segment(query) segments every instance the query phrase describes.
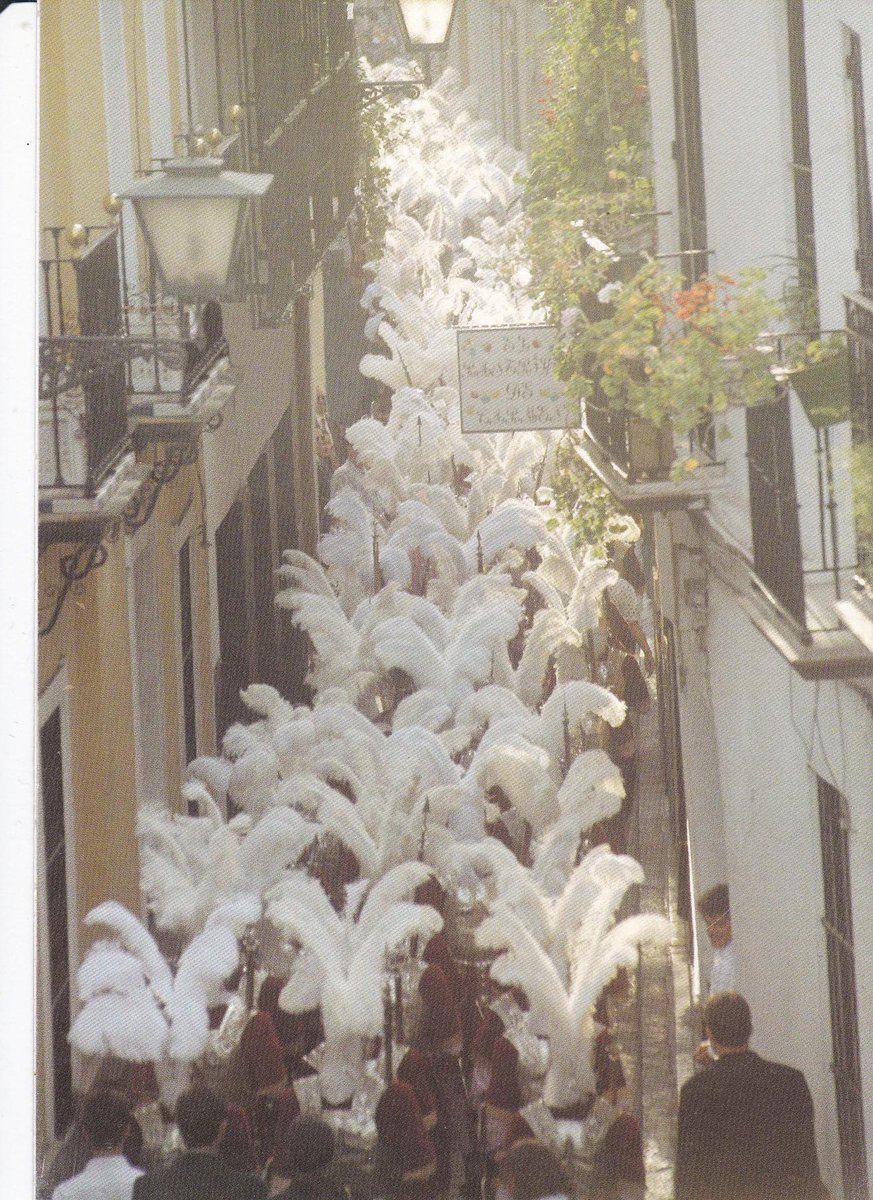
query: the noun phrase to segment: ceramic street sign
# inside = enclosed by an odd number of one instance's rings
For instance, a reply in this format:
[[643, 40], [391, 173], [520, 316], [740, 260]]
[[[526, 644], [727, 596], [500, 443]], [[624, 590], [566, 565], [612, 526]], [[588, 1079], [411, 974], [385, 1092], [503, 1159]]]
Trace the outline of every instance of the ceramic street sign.
[[483, 433], [547, 429], [578, 428], [581, 423], [579, 403], [567, 400], [562, 384], [554, 378], [553, 363], [556, 329], [552, 326], [539, 325], [480, 328], [465, 328], [457, 330], [462, 432]]

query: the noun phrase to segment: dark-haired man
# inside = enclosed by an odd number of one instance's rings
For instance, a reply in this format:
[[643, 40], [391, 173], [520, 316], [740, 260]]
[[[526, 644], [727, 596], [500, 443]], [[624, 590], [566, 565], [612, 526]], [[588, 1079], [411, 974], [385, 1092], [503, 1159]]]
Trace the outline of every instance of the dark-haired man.
[[814, 1132], [813, 1105], [806, 1081], [799, 1070], [763, 1059], [748, 1048], [752, 1029], [750, 1008], [744, 998], [733, 991], [711, 995], [703, 1012], [706, 1030], [715, 1058], [710, 1068], [690, 1078], [683, 1086], [680, 1097], [674, 1200], [819, 1200], [826, 1195], [820, 1180]]
[[135, 1182], [143, 1173], [129, 1164], [123, 1153], [123, 1143], [131, 1122], [129, 1107], [126, 1098], [116, 1090], [104, 1089], [92, 1093], [85, 1100], [82, 1115], [82, 1126], [90, 1141], [93, 1153], [83, 1171], [57, 1186], [52, 1195], [52, 1200], [130, 1200]]
[[218, 1149], [227, 1121], [226, 1107], [222, 1099], [209, 1088], [199, 1086], [181, 1096], [177, 1104], [176, 1121], [187, 1151], [171, 1165], [143, 1176], [135, 1182], [132, 1200], [263, 1200], [267, 1195], [267, 1185], [256, 1177], [228, 1168], [218, 1156]]
[[736, 974], [728, 885], [721, 882], [706, 890], [698, 897], [698, 906], [713, 952], [713, 958], [710, 979], [710, 993], [735, 990]]

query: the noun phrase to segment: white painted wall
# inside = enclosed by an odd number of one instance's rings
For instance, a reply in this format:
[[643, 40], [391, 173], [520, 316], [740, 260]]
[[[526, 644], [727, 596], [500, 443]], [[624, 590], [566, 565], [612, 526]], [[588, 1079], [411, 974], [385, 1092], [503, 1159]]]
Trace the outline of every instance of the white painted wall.
[[512, 41], [508, 33], [511, 26], [515, 29], [515, 67], [517, 74], [517, 116], [519, 140], [518, 149], [529, 153], [533, 127], [539, 113], [539, 99], [543, 93], [543, 65], [544, 37], [549, 24], [546, 6], [536, 0], [464, 0], [455, 17], [448, 52], [448, 61], [460, 74], [464, 85], [475, 88], [480, 104], [480, 116], [491, 120], [496, 131], [508, 140], [513, 140], [512, 118], [505, 101], [506, 85], [501, 86], [501, 80], [507, 80], [511, 67]]
[[676, 165], [672, 157], [676, 128], [673, 86], [670, 13], [663, 0], [642, 0], [639, 27], [641, 31], [642, 51], [648, 79], [651, 116], [651, 168], [655, 194], [655, 210], [666, 215], [657, 218], [657, 246], [661, 252], [679, 250], [679, 204]]
[[793, 186], [790, 167], [791, 135], [785, 6], [773, 0], [697, 0], [697, 15], [708, 237], [709, 246], [716, 252], [709, 259], [709, 270], [735, 275], [744, 266], [755, 265], [774, 269], [769, 285], [775, 295], [780, 292], [784, 266], [781, 256], [794, 253]]
[[844, 684], [803, 682], [754, 628], [726, 588], [711, 579], [708, 636], [717, 753], [724, 806], [728, 872], [740, 987], [752, 1006], [757, 1050], [803, 1069], [815, 1100], [819, 1146], [826, 1183], [839, 1196], [839, 1159], [831, 1060], [826, 951], [821, 923], [823, 907], [816, 773], [845, 794], [851, 814], [852, 875], [857, 978], [868, 1137], [873, 1116], [873, 1042], [869, 1019], [873, 979], [873, 845], [870, 798], [873, 793], [873, 721], [857, 694]]
[[170, 106], [170, 86], [167, 53], [167, 36], [164, 0], [142, 0], [142, 17], [145, 42], [151, 148], [153, 158], [171, 158], [175, 154]]
[[[122, 0], [100, 0], [99, 11], [101, 61], [102, 65], [109, 182], [111, 190], [120, 192], [134, 179], [134, 164], [131, 121]], [[121, 234], [128, 285], [134, 291], [140, 280], [136, 235], [136, 222], [130, 201], [125, 201]]]

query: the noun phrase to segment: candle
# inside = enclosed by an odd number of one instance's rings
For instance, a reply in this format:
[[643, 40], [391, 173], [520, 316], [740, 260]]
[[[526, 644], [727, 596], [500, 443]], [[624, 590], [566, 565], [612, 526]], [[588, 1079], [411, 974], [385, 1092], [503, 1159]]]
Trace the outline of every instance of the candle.
[[383, 1029], [384, 1063], [385, 1083], [390, 1084], [393, 1078], [393, 1011], [390, 991], [386, 985], [383, 995]]
[[396, 1029], [396, 1034], [398, 1043], [405, 1044], [402, 984], [401, 974], [398, 972], [394, 974], [394, 994]]

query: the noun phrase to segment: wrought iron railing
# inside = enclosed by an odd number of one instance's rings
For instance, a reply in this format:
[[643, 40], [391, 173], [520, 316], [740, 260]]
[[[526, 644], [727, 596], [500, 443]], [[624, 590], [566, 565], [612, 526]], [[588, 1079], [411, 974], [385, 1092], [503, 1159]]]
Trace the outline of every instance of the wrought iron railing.
[[356, 173], [355, 114], [357, 99], [355, 64], [349, 55], [340, 61], [330, 75], [323, 76], [259, 147], [257, 169], [273, 174], [273, 184], [261, 202], [256, 237], [265, 261], [263, 316], [268, 323], [280, 320], [287, 313], [296, 288], [303, 285], [350, 214], [353, 206]]
[[[777, 362], [784, 365], [784, 374], [777, 373], [773, 402], [750, 407], [746, 412], [750, 514], [755, 574], [784, 611], [807, 633], [839, 627], [834, 602], [852, 597], [869, 604], [871, 596], [869, 517], [866, 525], [861, 508], [863, 484], [854, 468], [856, 451], [866, 436], [870, 418], [869, 397], [858, 397], [859, 376], [852, 387], [850, 363], [864, 355], [846, 356], [845, 331], [816, 331], [772, 336]], [[796, 394], [811, 427], [811, 437], [792, 430], [791, 390]], [[823, 357], [798, 369], [805, 343], [812, 341], [823, 345]]]
[[866, 295], [846, 295], [845, 300], [846, 308], [849, 358], [850, 414], [856, 469], [857, 513], [859, 574], [856, 591], [873, 612], [873, 297]]
[[[50, 407], [53, 477], [48, 486], [81, 489], [83, 496], [92, 497], [129, 446], [128, 415], [131, 403], [158, 402], [179, 407], [180, 413], [219, 362], [228, 357], [228, 342], [221, 336], [204, 350], [197, 341], [165, 338], [93, 336], [40, 338], [39, 355], [39, 399]], [[80, 470], [70, 469], [68, 451], [71, 423], [81, 430], [86, 458]]]

